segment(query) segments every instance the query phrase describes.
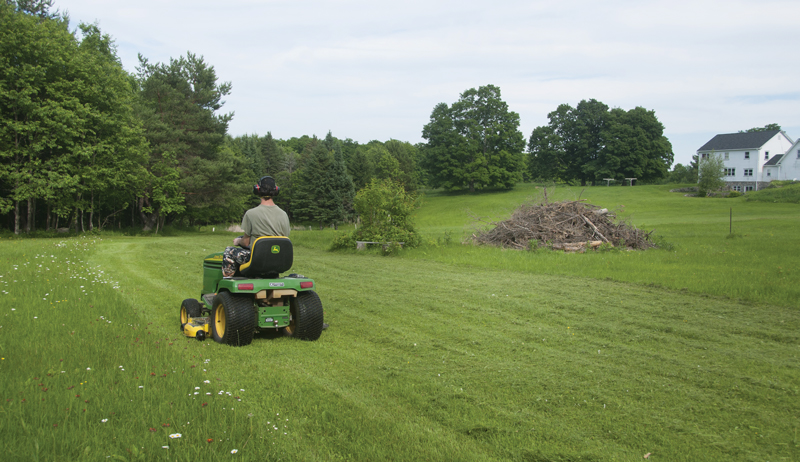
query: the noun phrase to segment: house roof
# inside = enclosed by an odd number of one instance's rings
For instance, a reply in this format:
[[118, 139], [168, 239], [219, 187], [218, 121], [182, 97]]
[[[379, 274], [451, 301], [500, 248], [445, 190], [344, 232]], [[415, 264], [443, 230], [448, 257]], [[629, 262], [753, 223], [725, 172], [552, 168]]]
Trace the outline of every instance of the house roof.
[[779, 130], [772, 130], [768, 131], [749, 132], [726, 134], [721, 134], [717, 135], [697, 150], [699, 151], [723, 150], [740, 149], [758, 149], [765, 144], [776, 135], [782, 132]]
[[774, 166], [778, 164], [781, 159], [784, 155], [782, 154], [778, 154], [776, 155], [775, 155], [764, 164], [764, 166]]

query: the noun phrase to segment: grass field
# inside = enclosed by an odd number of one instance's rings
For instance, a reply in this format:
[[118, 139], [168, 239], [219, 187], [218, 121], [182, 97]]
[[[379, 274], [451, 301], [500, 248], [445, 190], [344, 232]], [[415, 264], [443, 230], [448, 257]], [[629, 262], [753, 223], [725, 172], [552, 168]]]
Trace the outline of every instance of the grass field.
[[487, 268], [509, 269], [521, 272], [608, 279], [716, 295], [753, 302], [762, 302], [797, 307], [800, 299], [800, 265], [796, 263], [800, 248], [800, 209], [797, 204], [749, 202], [743, 197], [734, 199], [685, 197], [680, 193], [669, 193], [674, 186], [558, 188], [548, 193], [553, 200], [570, 200], [585, 199], [590, 203], [618, 211], [618, 216], [647, 231], [655, 230], [654, 235], [671, 245], [666, 250], [568, 255], [558, 252], [542, 252], [535, 254], [514, 251], [498, 252], [494, 249], [467, 247], [457, 244], [471, 234], [476, 225], [472, 215], [497, 220], [507, 219], [513, 209], [523, 202], [541, 198], [542, 190], [532, 185], [521, 185], [515, 190], [478, 196], [427, 194], [417, 217], [419, 228], [433, 241], [442, 241], [447, 233], [452, 237], [453, 245], [419, 249], [409, 253], [412, 257]]
[[[417, 222], [432, 245], [387, 258], [370, 253], [333, 253], [325, 251], [333, 232], [295, 232], [295, 271], [315, 278], [330, 327], [316, 343], [263, 335], [246, 348], [233, 348], [182, 338], [177, 327], [180, 300], [200, 295], [202, 257], [227, 245], [232, 235], [208, 232], [161, 238], [125, 237], [13, 240], [0, 241], [0, 441], [9, 460], [489, 460], [562, 461], [649, 460], [800, 460], [800, 370], [800, 314], [795, 303], [797, 268], [788, 264], [797, 252], [797, 205], [746, 203], [737, 199], [690, 200], [658, 188], [591, 188], [582, 196], [610, 209], [621, 204], [636, 225], [654, 228], [676, 247], [671, 251], [569, 255], [547, 252], [529, 253], [465, 247], [458, 244], [470, 222], [464, 210], [500, 218], [535, 189], [481, 196], [427, 196]], [[714, 288], [717, 277], [730, 287], [740, 286], [777, 264], [794, 280], [752, 295], [745, 287], [730, 297]], [[682, 271], [714, 272], [685, 287]], [[755, 241], [768, 235], [782, 242], [779, 252]], [[728, 209], [733, 205], [735, 238], [728, 239]], [[750, 276], [727, 270], [732, 265], [752, 265]], [[574, 199], [581, 190], [555, 192]]]

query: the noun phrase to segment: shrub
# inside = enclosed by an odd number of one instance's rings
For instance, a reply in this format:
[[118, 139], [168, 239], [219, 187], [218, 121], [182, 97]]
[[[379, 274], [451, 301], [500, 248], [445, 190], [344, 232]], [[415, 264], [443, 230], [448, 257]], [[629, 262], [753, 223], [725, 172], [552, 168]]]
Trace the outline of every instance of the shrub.
[[[402, 242], [404, 247], [416, 247], [420, 242], [420, 238], [414, 227], [411, 216], [417, 205], [417, 201], [415, 197], [406, 192], [400, 183], [387, 179], [379, 180], [373, 179], [371, 183], [358, 192], [355, 198], [354, 207], [361, 220], [361, 226], [352, 232], [345, 235], [336, 237], [332, 245], [332, 249], [355, 248], [357, 241], [366, 241], [386, 243], [398, 243]], [[392, 247], [386, 254], [395, 252], [399, 247]]]
[[712, 153], [706, 158], [701, 160], [698, 173], [699, 177], [698, 190], [698, 197], [705, 197], [708, 192], [718, 190], [725, 186], [724, 175], [724, 163], [721, 157]]

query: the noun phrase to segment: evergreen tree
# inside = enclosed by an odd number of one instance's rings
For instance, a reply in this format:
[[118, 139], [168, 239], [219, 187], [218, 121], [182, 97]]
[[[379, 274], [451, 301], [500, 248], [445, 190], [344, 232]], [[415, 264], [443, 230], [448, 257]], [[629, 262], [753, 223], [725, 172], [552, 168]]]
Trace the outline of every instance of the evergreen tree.
[[341, 194], [337, 191], [335, 178], [331, 173], [334, 169], [335, 161], [333, 153], [326, 148], [324, 144], [318, 143], [311, 152], [309, 161], [302, 169], [297, 172], [297, 176], [293, 183], [292, 205], [293, 219], [301, 221], [317, 222], [321, 230], [327, 225], [343, 221], [345, 217], [345, 212]]
[[348, 172], [352, 174], [351, 165], [353, 161], [354, 155], [359, 146], [359, 143], [349, 138], [344, 139], [346, 140], [341, 141], [341, 146], [343, 157], [345, 161], [348, 168]]
[[339, 199], [341, 207], [341, 216], [334, 221], [334, 225], [340, 221], [348, 221], [353, 217], [354, 211], [354, 205], [355, 190], [353, 182], [347, 170], [342, 151], [338, 150], [333, 152], [333, 167], [331, 174], [333, 181], [333, 187]]
[[353, 153], [347, 165], [349, 174], [351, 177], [356, 191], [357, 191], [364, 187], [374, 176], [374, 167], [370, 158], [367, 153], [367, 151], [373, 148], [365, 145], [361, 145]]
[[[222, 97], [230, 93], [231, 83], [218, 84], [214, 68], [191, 52], [185, 57], [171, 59], [168, 64], [151, 64], [140, 55], [140, 64], [138, 68], [138, 80], [141, 87], [139, 113], [143, 121], [151, 150], [148, 168], [150, 175], [145, 191], [139, 201], [139, 212], [146, 230], [163, 223], [168, 215], [180, 213], [187, 207], [195, 209], [191, 214], [199, 218], [207, 208], [221, 205], [230, 184], [246, 184], [250, 176], [238, 177], [247, 171], [244, 162], [230, 155], [223, 155], [220, 151], [232, 114], [216, 115], [223, 104]], [[227, 162], [238, 163], [231, 169], [220, 169]]]
[[284, 170], [285, 160], [285, 156], [283, 151], [275, 141], [270, 131], [266, 136], [262, 137], [260, 141], [261, 145], [261, 153], [263, 161], [263, 169], [257, 172], [258, 176], [269, 175], [276, 176], [280, 171]]

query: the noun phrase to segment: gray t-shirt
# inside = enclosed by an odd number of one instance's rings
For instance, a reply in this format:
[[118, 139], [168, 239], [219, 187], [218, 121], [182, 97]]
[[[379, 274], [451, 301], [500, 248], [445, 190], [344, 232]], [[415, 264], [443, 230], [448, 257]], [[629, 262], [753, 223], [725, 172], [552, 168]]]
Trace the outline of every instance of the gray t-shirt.
[[265, 236], [283, 236], [288, 237], [290, 232], [290, 226], [288, 216], [281, 208], [276, 205], [260, 205], [245, 212], [242, 225], [245, 235], [250, 236], [250, 243], [254, 242], [258, 237]]

